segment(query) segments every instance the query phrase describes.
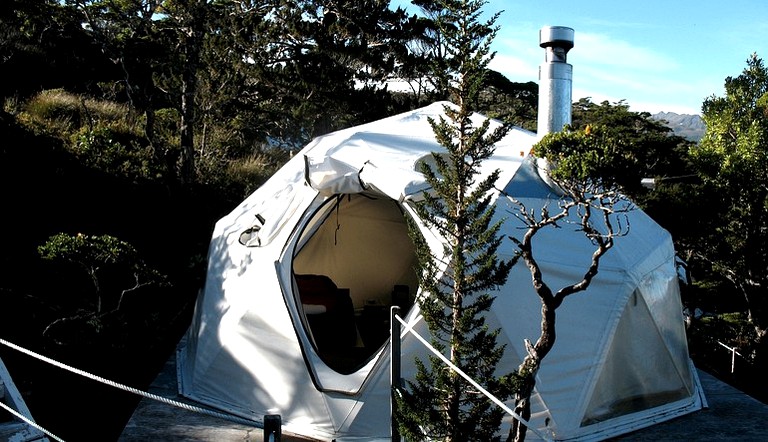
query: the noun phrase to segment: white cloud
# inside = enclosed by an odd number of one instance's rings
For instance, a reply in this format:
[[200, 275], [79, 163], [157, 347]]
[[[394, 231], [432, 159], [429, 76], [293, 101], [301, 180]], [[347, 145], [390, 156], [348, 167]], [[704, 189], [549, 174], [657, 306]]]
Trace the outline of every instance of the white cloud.
[[675, 59], [667, 55], [642, 46], [635, 45], [631, 43], [613, 38], [607, 35], [585, 33], [581, 33], [575, 36], [575, 49], [568, 55], [573, 61], [589, 65], [599, 66], [620, 71], [628, 69], [637, 70], [643, 72], [667, 72], [679, 69], [680, 65]]
[[574, 101], [583, 97], [592, 97], [593, 102], [607, 101], [613, 103], [624, 99], [632, 111], [644, 111], [655, 113], [663, 111], [693, 114], [700, 114], [700, 105], [703, 98], [696, 95], [705, 86], [700, 79], [679, 77], [683, 67], [678, 61], [670, 56], [642, 46], [633, 44], [604, 35], [591, 33], [576, 34], [574, 49], [569, 52], [568, 60], [574, 67], [573, 81], [574, 85]]
[[[510, 55], [505, 55], [497, 54], [489, 65], [490, 69], [497, 71], [503, 74], [512, 81], [518, 81], [522, 82], [527, 81], [538, 81], [538, 65], [531, 63], [530, 60]], [[529, 78], [527, 80], [522, 79]]]
[[[574, 46], [568, 55], [568, 62], [573, 65], [573, 97], [575, 102], [580, 98], [590, 97], [595, 104], [605, 101], [613, 103], [623, 100], [629, 105], [631, 110], [655, 113], [664, 111], [699, 115], [701, 104], [707, 96], [700, 96], [702, 90], [710, 91], [712, 80], [702, 73], [687, 74], [685, 65], [672, 56], [639, 44], [634, 44], [605, 34], [576, 32]], [[489, 67], [501, 73], [511, 80], [517, 82], [538, 81], [538, 67], [544, 60], [544, 50], [538, 46], [538, 30], [531, 27], [517, 26], [502, 29], [494, 42], [494, 49], [498, 52]]]

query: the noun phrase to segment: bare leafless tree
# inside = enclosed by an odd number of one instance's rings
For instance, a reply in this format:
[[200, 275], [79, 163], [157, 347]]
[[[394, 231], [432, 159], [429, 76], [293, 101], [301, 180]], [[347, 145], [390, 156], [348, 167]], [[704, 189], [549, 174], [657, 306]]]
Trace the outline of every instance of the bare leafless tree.
[[[527, 354], [515, 373], [515, 413], [527, 421], [531, 413], [530, 399], [535, 385], [535, 378], [543, 359], [553, 349], [556, 339], [556, 310], [568, 296], [586, 290], [598, 272], [601, 258], [613, 247], [615, 238], [629, 234], [629, 223], [625, 214], [634, 207], [617, 189], [604, 190], [589, 181], [563, 180], [555, 184], [561, 195], [559, 200], [548, 200], [538, 211], [528, 208], [525, 203], [509, 195], [506, 196], [518, 207], [511, 214], [521, 222], [525, 231], [521, 239], [510, 237], [519, 249], [519, 254], [530, 271], [534, 290], [541, 302], [541, 332], [535, 343], [525, 338]], [[533, 238], [544, 228], [563, 228], [567, 225], [574, 227], [574, 232], [581, 232], [594, 246], [590, 264], [579, 281], [555, 290], [545, 282], [541, 267], [534, 255]], [[520, 421], [514, 420], [507, 441], [521, 442], [525, 440], [527, 429]], [[552, 206], [557, 208], [557, 213], [549, 213]]]

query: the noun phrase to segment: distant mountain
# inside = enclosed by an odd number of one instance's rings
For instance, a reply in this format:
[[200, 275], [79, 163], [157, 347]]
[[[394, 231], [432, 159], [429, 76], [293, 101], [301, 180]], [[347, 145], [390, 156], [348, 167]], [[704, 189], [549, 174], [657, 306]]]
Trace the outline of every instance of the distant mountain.
[[702, 119], [699, 115], [679, 114], [672, 112], [661, 112], [651, 115], [652, 118], [663, 122], [672, 129], [674, 134], [695, 142], [698, 142], [703, 136], [706, 127]]

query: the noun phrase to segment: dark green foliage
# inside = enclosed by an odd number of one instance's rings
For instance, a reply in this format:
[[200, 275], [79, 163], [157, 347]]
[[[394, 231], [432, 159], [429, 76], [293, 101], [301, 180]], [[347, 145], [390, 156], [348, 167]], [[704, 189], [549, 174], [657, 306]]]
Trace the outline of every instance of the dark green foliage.
[[[386, 91], [372, 87], [391, 77], [398, 68], [396, 60], [408, 56], [405, 44], [412, 34], [403, 11], [390, 11], [386, 0], [334, 2], [311, 1], [291, 2], [266, 1], [247, 9], [240, 10], [237, 2], [229, 2], [214, 24], [220, 33], [210, 34], [206, 42], [205, 61], [210, 68], [203, 76], [202, 88], [222, 90], [227, 101], [224, 107], [210, 107], [212, 113], [234, 112], [239, 120], [238, 129], [259, 139], [291, 148], [302, 146], [312, 138], [341, 128], [377, 119], [406, 108], [399, 106]], [[228, 13], [234, 8], [238, 14]]]
[[[489, 329], [484, 317], [495, 299], [487, 292], [505, 283], [512, 263], [498, 260], [497, 251], [503, 239], [499, 232], [502, 223], [493, 221], [494, 207], [490, 205], [492, 189], [498, 177], [497, 171], [481, 181], [476, 181], [481, 163], [493, 154], [495, 145], [509, 130], [508, 125], [489, 132], [489, 120], [475, 127], [470, 118], [477, 105], [477, 99], [489, 58], [489, 44], [495, 34], [493, 24], [495, 17], [485, 24], [478, 21], [482, 0], [447, 3], [437, 22], [447, 57], [437, 64], [447, 68], [435, 75], [458, 106], [445, 106], [446, 118], [430, 121], [437, 140], [446, 150], [445, 154], [433, 153], [434, 166], [423, 163], [421, 170], [434, 193], [425, 193], [425, 199], [416, 205], [416, 211], [427, 228], [436, 230], [444, 240], [443, 250], [432, 251], [416, 229], [412, 231], [419, 265], [420, 286], [426, 295], [420, 302], [421, 311], [432, 335], [432, 344], [464, 372], [502, 400], [511, 394], [508, 378], [497, 378], [496, 368], [505, 348], [497, 343], [498, 330]], [[504, 412], [437, 358], [430, 356], [428, 362], [417, 360], [418, 375], [407, 387], [394, 393], [397, 400], [396, 418], [401, 432], [409, 440], [495, 440]]]
[[109, 101], [98, 100], [60, 90], [43, 91], [25, 103], [18, 116], [27, 128], [61, 140], [65, 150], [75, 155], [82, 164], [96, 170], [135, 181], [145, 181], [164, 177], [168, 172], [163, 163], [156, 164], [153, 148], [147, 144], [141, 128], [141, 118], [128, 106]]
[[489, 117], [501, 120], [506, 123], [532, 131], [536, 131], [538, 102], [538, 84], [534, 82], [520, 83], [512, 82], [496, 71], [488, 70], [485, 76], [485, 84], [483, 89], [480, 93], [479, 111]]
[[[671, 131], [644, 112], [632, 112], [625, 102], [595, 104], [587, 99], [583, 99], [573, 105], [573, 124], [561, 133], [550, 135], [547, 141], [537, 146], [537, 154], [552, 157], [563, 168], [598, 181], [606, 186], [618, 188], [666, 229], [670, 231], [680, 252], [689, 259], [687, 252], [706, 232], [714, 228], [707, 214], [718, 213], [722, 200], [715, 194], [700, 187], [698, 176], [689, 153], [692, 143], [680, 137], [672, 135]], [[643, 178], [653, 179], [653, 185], [649, 188], [642, 185]], [[596, 149], [588, 148], [589, 143], [597, 140]], [[697, 219], [697, 223], [691, 223], [689, 219]]]
[[7, 98], [23, 100], [43, 89], [66, 88], [72, 91], [82, 92], [97, 90], [97, 82], [115, 75], [108, 61], [100, 55], [98, 45], [88, 37], [69, 9], [56, 0], [4, 0], [0, 5], [0, 79], [0, 114]]
[[583, 131], [573, 131], [566, 127], [563, 131], [547, 135], [535, 148], [536, 155], [547, 159], [553, 166], [550, 171], [551, 176], [557, 180], [572, 180], [578, 182], [590, 182], [597, 187], [603, 187], [614, 188], [619, 186], [618, 182], [624, 178], [624, 172], [633, 168], [634, 159], [625, 156], [626, 149], [621, 138], [613, 137], [605, 126], [588, 126]]
[[[78, 368], [145, 390], [175, 347], [188, 322], [196, 294], [204, 275], [206, 250], [213, 222], [241, 199], [229, 200], [219, 192], [196, 190], [192, 196], [172, 192], [160, 183], [114, 176], [84, 166], [74, 155], [62, 148], [61, 139], [32, 134], [19, 125], [0, 122], [0, 133], [6, 141], [0, 149], [0, 180], [4, 210], [0, 226], [6, 234], [0, 264], [4, 271], [0, 291], [4, 319], [0, 323], [0, 336], [9, 341]], [[66, 440], [78, 440], [83, 429], [76, 425], [84, 412], [93, 418], [92, 430], [106, 440], [116, 440], [140, 397], [62, 371], [3, 347], [0, 355], [11, 371], [37, 422]], [[122, 257], [130, 248], [120, 248], [123, 241], [138, 252], [140, 261], [106, 264], [99, 269], [100, 292], [103, 297], [102, 314], [96, 314], [98, 300], [95, 286], [86, 272], [70, 262], [44, 260], [37, 252], [38, 247], [60, 231], [72, 238], [77, 231], [95, 239], [106, 235], [119, 239], [117, 250]], [[137, 288], [130, 262], [143, 264], [168, 277], [161, 280], [146, 277], [143, 282], [154, 281]], [[81, 397], [79, 407], [66, 407], [65, 397]], [[119, 310], [115, 309], [125, 291]]]
[[[80, 234], [74, 235], [60, 233], [49, 238], [46, 243], [38, 247], [38, 251], [43, 259], [68, 263], [86, 274], [92, 283], [97, 300], [94, 310], [88, 314], [78, 315], [76, 319], [81, 321], [85, 319], [92, 323], [105, 313], [105, 303], [109, 303], [110, 312], [120, 310], [124, 297], [143, 287], [155, 285], [162, 286], [166, 277], [149, 267], [140, 257], [134, 247], [127, 243], [109, 235], [93, 236]], [[49, 325], [43, 333], [51, 329]]]
[[648, 112], [631, 112], [628, 105], [622, 101], [612, 104], [605, 102], [598, 105], [587, 99], [581, 99], [573, 106], [573, 121], [570, 129], [585, 130], [588, 126], [592, 137], [601, 139], [600, 152], [595, 152], [598, 157], [592, 159], [603, 164], [595, 171], [600, 179], [610, 181], [621, 188], [622, 192], [640, 204], [649, 193], [641, 184], [642, 178], [652, 178], [661, 185], [690, 180], [694, 172], [687, 158], [687, 150], [691, 143], [681, 137], [673, 135], [670, 129], [651, 117]]
[[[765, 345], [761, 344], [754, 326], [745, 313], [708, 314], [699, 318], [695, 318], [690, 321], [687, 330], [689, 351], [698, 368], [702, 369], [764, 403], [768, 403], [768, 384], [763, 382], [766, 364], [765, 357]], [[731, 349], [735, 349], [738, 354], [733, 354]]]
[[701, 198], [717, 194], [716, 200], [704, 221], [714, 227], [695, 243], [691, 243], [692, 254], [701, 262], [726, 279], [741, 293], [746, 304], [749, 319], [755, 328], [759, 340], [763, 340], [768, 330], [768, 262], [768, 71], [758, 55], [754, 54], [747, 60], [747, 66], [739, 76], [725, 79], [725, 97], [710, 96], [703, 104], [703, 118], [707, 127], [704, 137], [691, 151], [703, 181]]
[[133, 246], [110, 235], [101, 235], [97, 236], [80, 234], [74, 235], [60, 233], [50, 237], [43, 245], [38, 247], [38, 252], [43, 259], [55, 261], [59, 260], [75, 264], [92, 277], [94, 284], [97, 288], [101, 285], [98, 273], [110, 267], [122, 267], [125, 271], [134, 273], [138, 280], [145, 281], [149, 283], [160, 283], [163, 278], [158, 272], [148, 267]]
[[109, 265], [123, 263], [130, 267], [138, 266], [136, 250], [128, 244], [108, 235], [96, 236], [87, 236], [80, 234], [73, 236], [65, 234], [58, 234], [49, 238], [46, 243], [37, 248], [42, 258], [52, 260], [59, 259], [75, 263], [80, 265], [87, 269], [94, 269], [102, 265]]
[[[358, 93], [351, 82], [344, 83], [344, 92], [335, 87], [335, 72], [329, 69], [306, 87], [291, 84], [290, 71], [270, 70], [270, 76], [253, 76], [257, 69], [228, 37], [250, 27], [251, 21], [230, 29], [223, 17], [243, 17], [231, 8], [243, 2], [215, 2], [205, 42], [204, 68], [199, 70], [202, 86], [195, 101], [199, 104], [196, 132], [197, 183], [181, 189], [175, 181], [179, 155], [181, 68], [178, 36], [167, 21], [148, 18], [156, 1], [82, 2], [97, 26], [83, 26], [85, 9], [75, 9], [54, 1], [10, 1], [0, 6], [0, 29], [8, 39], [0, 39], [3, 102], [10, 114], [0, 115], [0, 132], [6, 141], [0, 148], [0, 174], [5, 209], [1, 227], [8, 237], [4, 243], [2, 296], [5, 318], [0, 329], [3, 337], [83, 369], [97, 369], [98, 373], [116, 381], [133, 381], [136, 387], [146, 387], [172, 351], [188, 322], [188, 316], [204, 275], [206, 251], [213, 223], [276, 170], [291, 154], [270, 144], [285, 134], [296, 134], [297, 145], [311, 137], [314, 125], [295, 104], [311, 106], [335, 127], [408, 109], [413, 102], [367, 89]], [[82, 438], [81, 428], [71, 426], [81, 412], [92, 416], [91, 430], [105, 440], [116, 439], [138, 398], [77, 379], [63, 381], [59, 372], [31, 367], [29, 360], [22, 360], [17, 380], [34, 399], [28, 401], [38, 421], [66, 439]], [[145, 285], [124, 297], [119, 310], [114, 310], [124, 290], [134, 287], [133, 274], [118, 266], [101, 266], [100, 291], [104, 298], [101, 315], [92, 314], [99, 308], [96, 288], [87, 273], [71, 264], [42, 260], [36, 253], [37, 247], [57, 232], [84, 232], [88, 237], [115, 236], [141, 250], [146, 263], [168, 275], [168, 285]], [[80, 410], [62, 408], [61, 397], [93, 398]], [[271, 44], [280, 44], [287, 38], [280, 25], [273, 22]], [[290, 92], [296, 101], [280, 101], [280, 91]], [[335, 99], [346, 98], [348, 105], [336, 106]], [[52, 86], [66, 89], [37, 93]], [[346, 69], [344, 58], [335, 65]], [[318, 86], [331, 91], [320, 95]], [[311, 72], [316, 63], [303, 68]]]

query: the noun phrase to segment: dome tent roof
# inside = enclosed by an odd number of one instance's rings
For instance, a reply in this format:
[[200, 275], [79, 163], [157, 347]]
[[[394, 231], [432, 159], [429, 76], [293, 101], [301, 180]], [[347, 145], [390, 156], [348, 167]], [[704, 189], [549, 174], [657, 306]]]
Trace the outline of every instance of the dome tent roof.
[[[386, 337], [376, 335], [377, 313], [394, 302], [396, 288], [405, 288], [410, 309], [404, 317], [419, 333], [429, 334], [419, 315], [417, 279], [413, 273], [414, 251], [407, 234], [404, 215], [414, 218], [429, 242], [438, 250], [441, 241], [437, 233], [428, 231], [413, 210], [413, 202], [429, 189], [417, 165], [442, 148], [436, 141], [428, 120], [441, 117], [445, 103], [440, 103], [316, 138], [251, 196], [216, 224], [210, 244], [208, 275], [178, 361], [181, 395], [258, 422], [266, 414], [281, 414], [286, 431], [325, 440], [388, 440], [389, 384], [389, 352]], [[567, 299], [558, 311], [558, 342], [542, 364], [538, 377], [531, 422], [537, 429], [558, 439], [589, 440], [621, 434], [701, 408], [701, 392], [688, 356], [670, 235], [639, 209], [628, 213], [632, 231], [603, 257], [599, 273], [586, 293]], [[523, 340], [538, 337], [541, 310], [526, 268], [517, 265], [498, 294], [487, 322], [500, 330], [507, 350], [499, 372], [511, 372], [525, 355]], [[535, 208], [557, 203], [557, 196], [539, 174], [529, 152], [537, 137], [530, 132], [514, 128], [496, 147], [495, 155], [483, 164], [483, 175], [497, 169], [502, 171], [496, 187]], [[593, 249], [582, 234], [568, 229], [552, 229], [538, 233], [534, 247], [548, 282], [554, 287], [580, 280]], [[349, 298], [358, 335], [353, 344], [331, 349], [320, 343], [319, 315], [335, 313], [337, 303], [308, 302], [299, 275], [320, 275], [332, 280], [328, 293]], [[517, 207], [501, 192], [493, 197], [505, 236], [521, 235], [520, 226], [510, 214]], [[424, 358], [427, 352], [413, 336], [402, 337], [402, 376], [407, 379], [415, 376], [414, 356]], [[500, 253], [509, 258], [515, 251], [512, 241], [505, 241]]]

